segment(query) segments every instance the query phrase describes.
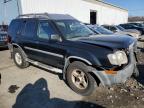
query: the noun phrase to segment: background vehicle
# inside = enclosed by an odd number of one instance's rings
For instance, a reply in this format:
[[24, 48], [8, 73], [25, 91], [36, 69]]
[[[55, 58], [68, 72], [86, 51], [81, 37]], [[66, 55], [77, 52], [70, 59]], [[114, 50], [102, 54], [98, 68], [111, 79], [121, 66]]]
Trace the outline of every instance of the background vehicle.
[[85, 25], [80, 22], [71, 16], [67, 15], [59, 14], [30, 14], [26, 15], [22, 15], [12, 21], [9, 28], [8, 33], [10, 39], [9, 47], [13, 57], [15, 64], [20, 68], [25, 68], [29, 66], [29, 63], [48, 69], [52, 71], [62, 73], [63, 75], [63, 79], [67, 81], [68, 85], [77, 93], [83, 95], [87, 95], [91, 94], [100, 83], [104, 86], [109, 85], [109, 86], [113, 84], [123, 83], [133, 74], [138, 74], [136, 63], [135, 53], [136, 47], [136, 39], [126, 36], [118, 36], [120, 37], [112, 36], [98, 36]]
[[143, 27], [144, 29], [144, 24], [142, 23], [127, 23], [130, 24], [140, 27]]
[[120, 26], [126, 29], [135, 29], [139, 31], [140, 31], [141, 35], [143, 35], [144, 33], [144, 27], [139, 27], [135, 25], [127, 23], [128, 24], [120, 24]]
[[98, 34], [102, 34], [109, 35], [113, 34], [113, 32], [109, 30], [104, 28], [104, 27], [96, 25], [87, 25], [91, 30]]
[[103, 27], [107, 28], [107, 29], [112, 31], [116, 34], [123, 34], [131, 36], [136, 38], [137, 39], [141, 38], [140, 37], [140, 32], [136, 30], [132, 29], [124, 29], [123, 27], [114, 25], [103, 25]]
[[7, 32], [2, 32], [1, 30], [0, 35], [0, 48], [7, 48]]

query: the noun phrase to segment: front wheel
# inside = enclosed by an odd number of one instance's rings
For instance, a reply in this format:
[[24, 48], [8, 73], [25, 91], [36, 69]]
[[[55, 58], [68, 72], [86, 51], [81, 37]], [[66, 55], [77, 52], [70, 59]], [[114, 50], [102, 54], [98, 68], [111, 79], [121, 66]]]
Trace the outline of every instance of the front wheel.
[[76, 61], [76, 62], [71, 63], [68, 67], [66, 75], [66, 77], [68, 84], [71, 88], [74, 91], [79, 94], [84, 95], [84, 96], [89, 95], [94, 91], [96, 86], [97, 86], [95, 79], [89, 74], [88, 75], [89, 69], [88, 71], [87, 65], [84, 64], [84, 63]]

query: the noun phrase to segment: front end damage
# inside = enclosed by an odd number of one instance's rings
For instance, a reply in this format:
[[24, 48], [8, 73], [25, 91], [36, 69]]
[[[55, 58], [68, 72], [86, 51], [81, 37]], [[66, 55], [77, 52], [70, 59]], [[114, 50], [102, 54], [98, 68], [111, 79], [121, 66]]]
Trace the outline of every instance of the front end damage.
[[102, 85], [107, 86], [113, 85], [114, 84], [118, 84], [125, 83], [129, 77], [130, 78], [135, 72], [139, 72], [135, 70], [137, 70], [137, 65], [136, 67], [137, 61], [136, 56], [135, 52], [136, 54], [136, 45], [132, 44], [131, 44], [127, 50], [128, 62], [127, 64], [123, 66], [119, 66], [116, 68], [111, 69], [107, 70], [108, 69], [98, 70], [100, 71], [96, 70], [93, 71], [95, 74], [100, 80], [102, 84]]

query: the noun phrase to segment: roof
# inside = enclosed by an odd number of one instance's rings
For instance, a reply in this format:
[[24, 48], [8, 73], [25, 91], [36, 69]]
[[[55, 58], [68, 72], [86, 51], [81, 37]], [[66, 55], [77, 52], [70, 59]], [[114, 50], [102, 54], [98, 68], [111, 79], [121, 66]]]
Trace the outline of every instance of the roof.
[[16, 18], [19, 19], [28, 18], [32, 18], [45, 19], [59, 20], [69, 19], [70, 20], [76, 19], [75, 18], [67, 14], [56, 14], [42, 13], [33, 13], [35, 14], [31, 13], [33, 14], [26, 14], [20, 15]]
[[128, 10], [119, 6], [117, 6], [113, 4], [108, 3], [103, 1], [97, 0], [82, 0], [85, 1], [95, 3], [106, 6], [118, 9], [124, 11], [128, 11]]
[[71, 20], [75, 19], [75, 18], [67, 14], [48, 14], [49, 18], [49, 19], [58, 20], [62, 20], [67, 19]]

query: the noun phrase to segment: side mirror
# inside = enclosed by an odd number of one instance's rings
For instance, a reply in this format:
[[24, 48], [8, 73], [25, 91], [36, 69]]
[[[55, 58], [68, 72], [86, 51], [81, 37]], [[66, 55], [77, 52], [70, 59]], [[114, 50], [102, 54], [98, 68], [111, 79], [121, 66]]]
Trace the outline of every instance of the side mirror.
[[56, 41], [61, 42], [62, 41], [61, 37], [57, 34], [52, 34], [50, 38], [51, 41]]

